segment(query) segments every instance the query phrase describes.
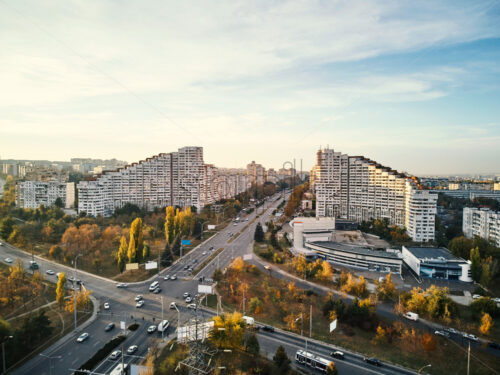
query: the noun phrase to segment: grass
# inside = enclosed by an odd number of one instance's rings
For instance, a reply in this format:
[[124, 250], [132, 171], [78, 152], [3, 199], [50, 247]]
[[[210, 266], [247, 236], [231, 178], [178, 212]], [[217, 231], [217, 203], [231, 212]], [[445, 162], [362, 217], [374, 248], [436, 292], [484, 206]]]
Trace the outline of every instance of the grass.
[[[300, 323], [296, 327], [287, 326], [284, 320], [285, 316], [292, 313], [298, 316], [302, 312], [309, 313], [309, 305], [313, 306], [313, 338], [371, 356], [375, 356], [386, 361], [417, 369], [431, 362], [433, 367], [427, 372], [434, 374], [448, 373], [452, 374], [461, 373], [465, 370], [464, 364], [465, 348], [455, 343], [439, 337], [435, 337], [437, 345], [434, 350], [424, 351], [421, 342], [421, 336], [424, 332], [417, 331], [415, 338], [403, 339], [397, 335], [393, 337], [392, 341], [378, 344], [373, 343], [375, 335], [374, 331], [349, 326], [341, 321], [333, 335], [329, 334], [327, 329], [329, 322], [320, 310], [324, 297], [314, 295], [306, 296], [305, 291], [297, 288], [295, 295], [300, 295], [298, 300], [287, 288], [287, 284], [280, 280], [275, 279], [253, 267], [249, 266], [242, 273], [231, 269], [226, 273], [225, 280], [218, 283], [217, 289], [222, 297], [224, 311], [242, 310], [242, 296], [238, 288], [244, 281], [249, 287], [246, 295], [247, 303], [254, 297], [258, 297], [263, 303], [263, 310], [259, 313], [251, 312], [247, 310], [245, 314], [253, 316], [258, 320], [279, 328], [300, 332]], [[498, 368], [498, 359], [483, 351], [474, 349], [472, 359], [471, 374], [483, 375], [491, 373], [489, 369], [481, 364], [478, 360], [493, 368]], [[380, 325], [385, 326], [393, 323], [379, 318]], [[215, 300], [212, 296], [208, 301], [209, 305], [215, 307]], [[306, 323], [304, 328], [307, 332], [310, 327]], [[403, 323], [403, 329], [408, 327]], [[309, 322], [307, 317], [304, 322]]]

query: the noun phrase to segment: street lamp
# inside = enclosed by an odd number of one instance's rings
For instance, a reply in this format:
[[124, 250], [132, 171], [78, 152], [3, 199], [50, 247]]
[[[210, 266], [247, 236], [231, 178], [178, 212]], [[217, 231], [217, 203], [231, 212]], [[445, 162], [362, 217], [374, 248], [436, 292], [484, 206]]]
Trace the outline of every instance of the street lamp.
[[74, 263], [74, 278], [73, 282], [74, 290], [74, 329], [76, 332], [77, 328], [77, 307], [76, 288], [76, 284], [77, 280], [76, 276], [77, 270], [77, 261], [78, 257], [82, 256], [82, 254], [77, 254], [79, 255], [76, 255]]
[[41, 354], [39, 354], [40, 356], [45, 357], [49, 359], [49, 371], [50, 375], [52, 375], [52, 359], [60, 359], [63, 357], [59, 356], [52, 356], [52, 357], [47, 355]]
[[428, 364], [424, 366], [418, 370], [417, 374], [421, 374], [422, 370], [428, 367], [429, 367], [433, 366], [430, 364]]
[[301, 336], [303, 336], [305, 340], [305, 350], [307, 353], [307, 344], [308, 346], [307, 336], [306, 338], [303, 334], [303, 312], [302, 314], [301, 312], [300, 317], [299, 317], [294, 321], [297, 322], [300, 318], [301, 322]]
[[6, 372], [6, 367], [5, 354], [5, 350], [4, 345], [5, 347], [5, 342], [14, 337], [12, 336], [8, 336], [7, 339], [2, 342], [2, 354], [3, 366], [3, 370], [2, 374], [5, 374]]
[[176, 329], [178, 333], [180, 327], [180, 325], [179, 327], [180, 321], [180, 312], [178, 308], [177, 307], [176, 303], [175, 302], [174, 306], [177, 312], [178, 316], [177, 328]]

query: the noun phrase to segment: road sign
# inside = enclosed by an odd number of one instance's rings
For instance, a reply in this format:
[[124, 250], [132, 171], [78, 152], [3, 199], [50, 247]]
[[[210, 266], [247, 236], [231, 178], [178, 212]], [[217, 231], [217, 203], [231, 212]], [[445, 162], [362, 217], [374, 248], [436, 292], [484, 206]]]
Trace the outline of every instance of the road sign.
[[207, 285], [199, 284], [198, 287], [198, 293], [203, 294], [213, 294], [213, 289], [212, 285]]
[[150, 261], [145, 264], [145, 269], [148, 270], [153, 269], [157, 269], [158, 267], [157, 262], [155, 261]]
[[137, 263], [128, 263], [130, 264], [126, 264], [126, 270], [135, 270], [139, 268], [139, 264]]
[[126, 322], [124, 321], [120, 321], [120, 329], [125, 330], [126, 328]]
[[191, 241], [189, 240], [181, 240], [181, 244], [187, 246], [187, 245], [191, 245]]
[[336, 319], [330, 323], [330, 333], [334, 330], [336, 329], [337, 325], [337, 319]]
[[253, 254], [244, 254], [243, 256], [243, 260], [251, 260], [253, 258]]
[[217, 227], [214, 225], [207, 225], [207, 229], [209, 230], [213, 230]]

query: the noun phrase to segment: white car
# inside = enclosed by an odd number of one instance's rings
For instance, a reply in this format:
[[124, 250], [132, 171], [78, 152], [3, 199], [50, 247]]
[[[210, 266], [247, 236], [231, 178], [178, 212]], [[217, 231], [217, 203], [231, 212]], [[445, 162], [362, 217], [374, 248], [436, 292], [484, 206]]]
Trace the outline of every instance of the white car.
[[500, 298], [496, 297], [498, 298], [493, 298], [493, 301], [496, 303], [500, 303]]
[[190, 303], [194, 300], [190, 297], [187, 297], [185, 300], [186, 303]]
[[183, 295], [184, 298], [186, 298], [190, 296], [190, 293], [189, 292], [185, 292]]
[[477, 294], [475, 294], [471, 297], [474, 299], [478, 299], [481, 298], [481, 295]]
[[137, 308], [141, 308], [144, 304], [145, 303], [144, 300], [141, 300], [137, 302], [136, 307]]
[[84, 342], [87, 338], [88, 340], [89, 334], [85, 332], [86, 333], [82, 333], [77, 339], [77, 342], [80, 343]]
[[119, 350], [117, 350], [112, 352], [109, 358], [113, 360], [114, 360], [118, 359], [121, 355], [121, 351]]
[[166, 281], [170, 279], [170, 275], [166, 275], [165, 277], [164, 275], [164, 280], [166, 280]]
[[6, 258], [5, 261], [7, 263], [13, 263], [13, 260], [10, 258]]
[[196, 304], [194, 303], [190, 303], [192, 304], [188, 304], [187, 307], [187, 308], [192, 309], [196, 309]]
[[134, 353], [138, 350], [138, 346], [137, 345], [133, 345], [131, 346], [127, 349], [127, 353], [129, 354], [133, 354]]
[[472, 334], [466, 334], [466, 338], [468, 339], [476, 342], [479, 341], [478, 337]]
[[50, 275], [54, 275], [56, 273], [54, 271], [49, 269], [49, 270], [46, 271], [46, 274]]
[[127, 288], [128, 286], [128, 284], [124, 283], [119, 283], [115, 286], [117, 286], [117, 288]]
[[202, 255], [206, 255], [207, 253], [208, 252], [204, 251], [203, 250]]
[[150, 333], [154, 333], [156, 331], [157, 327], [156, 325], [152, 325], [148, 327], [147, 331], [150, 335]]
[[171, 276], [171, 280], [176, 280], [177, 278], [176, 274], [175, 274]]
[[448, 332], [441, 330], [437, 330], [433, 333], [436, 335], [448, 338], [450, 337], [450, 334]]
[[110, 304], [108, 303], [104, 303], [104, 305], [103, 305], [105, 310], [109, 310], [110, 308]]
[[170, 307], [170, 309], [176, 309], [176, 303], [175, 302], [171, 302]]
[[142, 295], [138, 295], [135, 297], [135, 301], [137, 302], [143, 299], [143, 296]]

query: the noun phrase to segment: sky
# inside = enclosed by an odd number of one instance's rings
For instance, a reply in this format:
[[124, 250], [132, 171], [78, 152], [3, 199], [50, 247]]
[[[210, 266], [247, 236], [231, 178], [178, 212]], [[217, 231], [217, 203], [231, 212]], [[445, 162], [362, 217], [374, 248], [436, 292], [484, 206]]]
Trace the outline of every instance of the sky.
[[243, 167], [253, 159], [267, 167], [281, 168], [285, 162], [296, 160], [297, 168], [310, 169], [321, 146], [352, 155], [362, 155], [394, 169], [416, 174], [500, 173], [500, 1], [223, 1], [143, 1], [129, 2], [104, 0], [52, 1], [0, 0], [0, 158], [66, 160], [72, 157], [114, 158], [131, 162], [189, 145], [204, 146], [204, 161], [220, 167]]

